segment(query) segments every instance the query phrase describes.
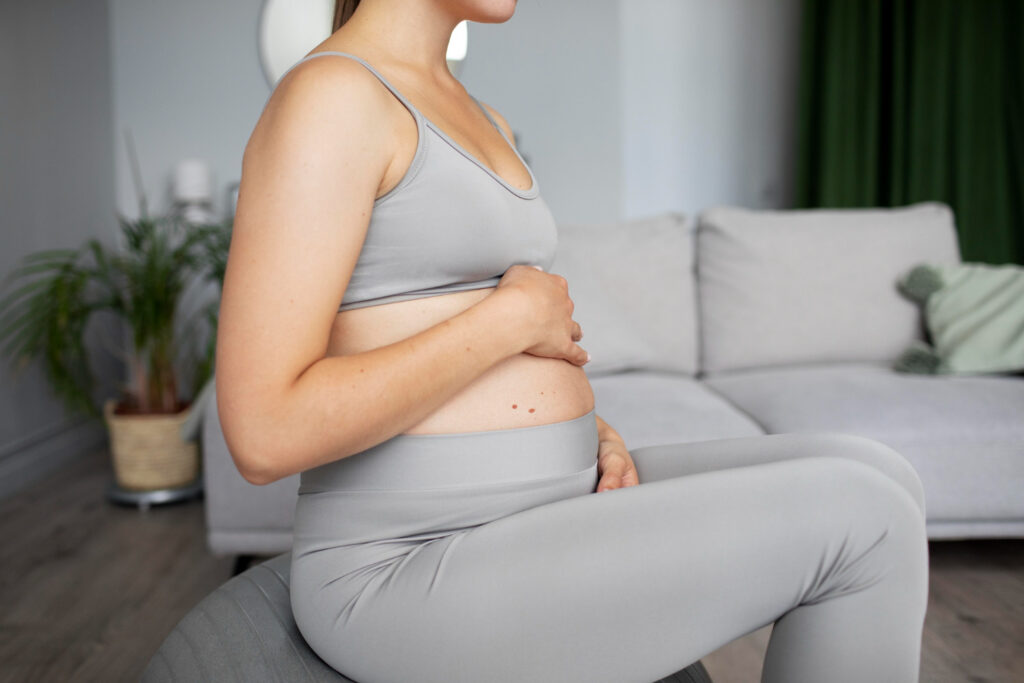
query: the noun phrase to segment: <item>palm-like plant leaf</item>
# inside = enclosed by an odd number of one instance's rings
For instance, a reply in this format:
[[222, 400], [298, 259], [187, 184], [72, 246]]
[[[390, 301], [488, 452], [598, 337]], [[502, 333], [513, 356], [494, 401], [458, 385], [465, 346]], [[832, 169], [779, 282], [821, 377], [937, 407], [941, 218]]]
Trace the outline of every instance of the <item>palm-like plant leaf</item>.
[[[38, 357], [54, 390], [69, 408], [102, 417], [92, 398], [95, 382], [85, 343], [86, 328], [93, 313], [104, 309], [117, 315], [129, 326], [133, 348], [129, 363], [133, 374], [133, 399], [142, 412], [166, 412], [179, 410], [174, 363], [197, 355], [187, 342], [199, 337], [192, 320], [185, 320], [185, 333], [176, 337], [176, 318], [181, 297], [189, 282], [204, 276], [222, 282], [230, 231], [225, 224], [186, 226], [173, 217], [129, 219], [117, 213], [124, 248], [114, 251], [96, 239], [87, 240], [79, 249], [46, 249], [29, 254], [4, 280], [0, 290], [8, 290], [0, 299], [0, 347], [19, 367]], [[195, 363], [195, 390], [213, 372], [210, 342]], [[191, 316], [216, 327], [216, 301]]]

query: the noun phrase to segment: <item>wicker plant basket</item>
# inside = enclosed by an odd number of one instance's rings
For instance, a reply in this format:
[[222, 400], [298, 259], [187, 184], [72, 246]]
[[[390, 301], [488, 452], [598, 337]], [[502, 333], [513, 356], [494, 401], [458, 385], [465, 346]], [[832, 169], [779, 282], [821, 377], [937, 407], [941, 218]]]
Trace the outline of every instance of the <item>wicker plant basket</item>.
[[184, 486], [194, 481], [198, 477], [199, 463], [197, 443], [183, 441], [180, 434], [181, 426], [188, 417], [192, 405], [177, 414], [137, 415], [118, 415], [114, 413], [117, 403], [116, 399], [109, 399], [104, 402], [104, 416], [109, 432], [115, 475], [118, 485], [124, 489], [142, 491], [166, 489]]

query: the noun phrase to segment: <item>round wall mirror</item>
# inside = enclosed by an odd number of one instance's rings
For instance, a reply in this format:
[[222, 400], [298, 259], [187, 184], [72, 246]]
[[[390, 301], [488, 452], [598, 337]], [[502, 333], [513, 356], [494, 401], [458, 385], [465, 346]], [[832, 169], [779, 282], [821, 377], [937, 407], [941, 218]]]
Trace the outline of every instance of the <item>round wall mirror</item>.
[[258, 43], [259, 56], [264, 73], [269, 85], [272, 89], [284, 73], [315, 46], [330, 36], [335, 0], [265, 0], [260, 17]]
[[[258, 36], [258, 52], [263, 72], [271, 90], [285, 72], [317, 45], [330, 36], [334, 10], [335, 0], [264, 0], [259, 23]], [[450, 70], [457, 77], [467, 51], [468, 37], [467, 21], [462, 21], [454, 28], [447, 50], [447, 59]]]

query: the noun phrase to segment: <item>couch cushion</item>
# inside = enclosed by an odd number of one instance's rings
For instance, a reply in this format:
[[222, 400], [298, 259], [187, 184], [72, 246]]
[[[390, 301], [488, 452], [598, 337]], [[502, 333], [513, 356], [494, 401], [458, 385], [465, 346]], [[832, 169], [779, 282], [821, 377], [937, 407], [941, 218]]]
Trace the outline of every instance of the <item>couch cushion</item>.
[[585, 336], [580, 345], [591, 353], [593, 359], [583, 368], [590, 377], [631, 368], [661, 370], [693, 374], [697, 371], [696, 305], [693, 275], [693, 228], [680, 213], [666, 212], [642, 219], [598, 224], [559, 224], [558, 229], [558, 248], [550, 270], [565, 277], [569, 284], [569, 294], [575, 305], [573, 317], [581, 326]]
[[919, 262], [957, 263], [960, 259], [952, 212], [944, 204], [924, 203], [896, 209], [757, 211], [726, 207], [709, 209], [700, 216], [697, 232], [697, 272], [700, 303], [701, 367], [703, 374], [792, 363], [843, 361], [894, 361], [911, 341], [924, 338], [924, 326], [919, 308], [899, 292], [896, 284], [900, 276]]
[[730, 373], [707, 379], [706, 384], [755, 419], [768, 432], [838, 431], [871, 437], [896, 449], [908, 459], [918, 472], [925, 487], [928, 521], [1024, 519], [1024, 376], [938, 376], [897, 374], [882, 363], [838, 363], [813, 366], [781, 367]]
[[688, 442], [762, 434], [762, 430], [751, 419], [697, 381], [683, 374], [643, 371], [631, 371], [592, 379], [591, 383], [595, 396], [595, 411], [623, 437], [628, 448], [679, 442]]

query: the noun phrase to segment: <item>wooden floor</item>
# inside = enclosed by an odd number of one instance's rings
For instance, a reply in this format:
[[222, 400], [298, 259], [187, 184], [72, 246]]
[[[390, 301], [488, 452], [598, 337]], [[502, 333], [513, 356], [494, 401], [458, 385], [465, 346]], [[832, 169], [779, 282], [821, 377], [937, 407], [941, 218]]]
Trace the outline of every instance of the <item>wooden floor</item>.
[[[65, 467], [61, 472], [0, 504], [0, 681], [137, 681], [149, 658], [182, 615], [231, 575], [233, 559], [212, 557], [205, 547], [202, 501], [194, 501], [140, 511], [108, 504], [103, 497], [111, 473], [106, 453], [99, 452]], [[1016, 683], [1024, 681], [1024, 540], [931, 542], [929, 604], [923, 642], [921, 680], [927, 683], [980, 682]], [[716, 683], [756, 683], [771, 627], [765, 627], [703, 658]]]

